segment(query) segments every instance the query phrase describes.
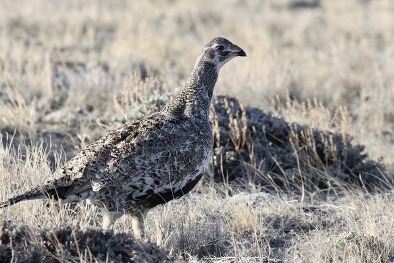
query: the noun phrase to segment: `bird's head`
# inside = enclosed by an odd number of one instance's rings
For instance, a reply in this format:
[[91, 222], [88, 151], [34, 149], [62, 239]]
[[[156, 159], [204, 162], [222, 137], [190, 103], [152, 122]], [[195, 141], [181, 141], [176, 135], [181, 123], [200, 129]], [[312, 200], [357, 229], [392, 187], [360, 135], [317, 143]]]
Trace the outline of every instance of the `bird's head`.
[[204, 47], [203, 51], [201, 55], [204, 61], [214, 64], [218, 72], [222, 66], [226, 63], [233, 58], [237, 56], [246, 56], [246, 53], [239, 47], [228, 40], [224, 38], [220, 37], [216, 37], [207, 44]]

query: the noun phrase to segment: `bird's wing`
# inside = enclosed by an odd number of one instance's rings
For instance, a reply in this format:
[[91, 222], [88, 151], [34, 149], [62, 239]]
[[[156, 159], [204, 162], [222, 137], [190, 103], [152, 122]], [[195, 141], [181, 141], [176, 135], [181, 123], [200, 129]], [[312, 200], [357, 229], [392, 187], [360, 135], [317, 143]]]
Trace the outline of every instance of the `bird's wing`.
[[83, 149], [80, 153], [70, 160], [55, 172], [52, 177], [47, 180], [44, 184], [31, 188], [27, 192], [11, 197], [7, 201], [0, 203], [0, 208], [14, 204], [24, 200], [41, 199], [39, 198], [49, 197], [57, 199], [66, 199], [70, 192], [81, 193], [91, 189], [91, 179], [96, 176], [101, 177], [106, 168], [107, 163], [113, 148], [120, 141], [133, 134], [133, 131], [138, 132], [139, 122], [124, 126]]
[[[126, 125], [91, 144], [84, 149], [60, 168], [55, 171], [52, 177], [47, 180], [44, 184], [32, 188], [26, 192], [12, 197], [7, 201], [0, 203], [0, 207], [3, 207], [17, 203], [24, 200], [41, 199], [39, 198], [49, 197], [57, 199], [65, 199], [72, 192], [80, 193], [91, 189], [91, 179], [96, 176], [102, 176], [101, 174], [105, 171], [107, 163], [113, 148], [116, 144], [134, 133], [138, 133], [140, 122], [136, 122], [131, 124]], [[78, 188], [78, 191], [73, 190]]]
[[[99, 191], [104, 187], [118, 186], [134, 188], [139, 187], [144, 189], [138, 189], [144, 191], [152, 188], [159, 189], [181, 180], [184, 174], [192, 173], [196, 169], [192, 164], [196, 163], [196, 158], [200, 158], [204, 153], [204, 144], [201, 140], [201, 134], [190, 135], [190, 130], [194, 130], [178, 120], [171, 121], [165, 120], [148, 120], [126, 125], [91, 145], [58, 170], [58, 175], [63, 174], [55, 183], [55, 187], [67, 185], [67, 190], [61, 195], [57, 192], [60, 198], [64, 198], [70, 195], [80, 195], [86, 191]], [[211, 143], [208, 137], [208, 144]]]

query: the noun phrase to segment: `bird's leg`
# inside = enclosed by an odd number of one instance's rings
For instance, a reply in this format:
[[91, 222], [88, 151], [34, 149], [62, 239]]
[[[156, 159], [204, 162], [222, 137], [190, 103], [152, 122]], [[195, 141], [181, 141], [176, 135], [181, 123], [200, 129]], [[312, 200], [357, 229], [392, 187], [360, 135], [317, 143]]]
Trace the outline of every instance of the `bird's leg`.
[[145, 235], [144, 230], [144, 218], [146, 213], [139, 213], [136, 215], [132, 215], [132, 227], [134, 235], [134, 236], [137, 240], [141, 240], [143, 239]]
[[120, 213], [114, 212], [104, 211], [103, 218], [103, 228], [105, 231], [109, 231], [111, 226], [112, 226], [116, 219], [118, 219], [121, 215]]

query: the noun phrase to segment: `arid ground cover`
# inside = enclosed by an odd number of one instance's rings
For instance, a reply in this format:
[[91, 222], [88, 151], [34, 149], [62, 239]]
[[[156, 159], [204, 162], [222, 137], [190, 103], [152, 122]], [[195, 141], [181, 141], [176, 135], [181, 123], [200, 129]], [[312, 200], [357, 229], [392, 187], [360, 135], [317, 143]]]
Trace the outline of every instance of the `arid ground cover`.
[[0, 201], [47, 180], [54, 170], [87, 145], [126, 122], [135, 120], [161, 108], [184, 84], [203, 45], [215, 36], [226, 37], [243, 48], [249, 57], [232, 61], [222, 69], [216, 88], [211, 117], [215, 139], [215, 148], [209, 171], [195, 190], [183, 198], [151, 210], [145, 220], [147, 240], [141, 244], [133, 239], [128, 216], [121, 218], [110, 233], [102, 233], [100, 213], [85, 203], [64, 206], [42, 201], [27, 201], [0, 211], [3, 226], [0, 230], [0, 261], [11, 262], [162, 262], [166, 261], [209, 262], [394, 262], [394, 102], [394, 2], [387, 0], [292, 0], [243, 1], [231, 0], [209, 1], [93, 1], [5, 0], [0, 3], [0, 185]]

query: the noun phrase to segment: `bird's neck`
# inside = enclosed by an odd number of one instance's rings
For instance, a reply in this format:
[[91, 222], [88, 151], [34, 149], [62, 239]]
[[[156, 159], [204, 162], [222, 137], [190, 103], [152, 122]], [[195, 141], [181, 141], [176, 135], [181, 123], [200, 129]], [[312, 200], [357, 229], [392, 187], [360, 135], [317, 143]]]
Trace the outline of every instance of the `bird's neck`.
[[213, 92], [218, 76], [218, 71], [215, 65], [204, 61], [197, 61], [195, 66], [185, 86], [174, 102], [167, 105], [165, 109], [175, 115], [182, 115], [189, 118], [209, 118], [209, 110]]

